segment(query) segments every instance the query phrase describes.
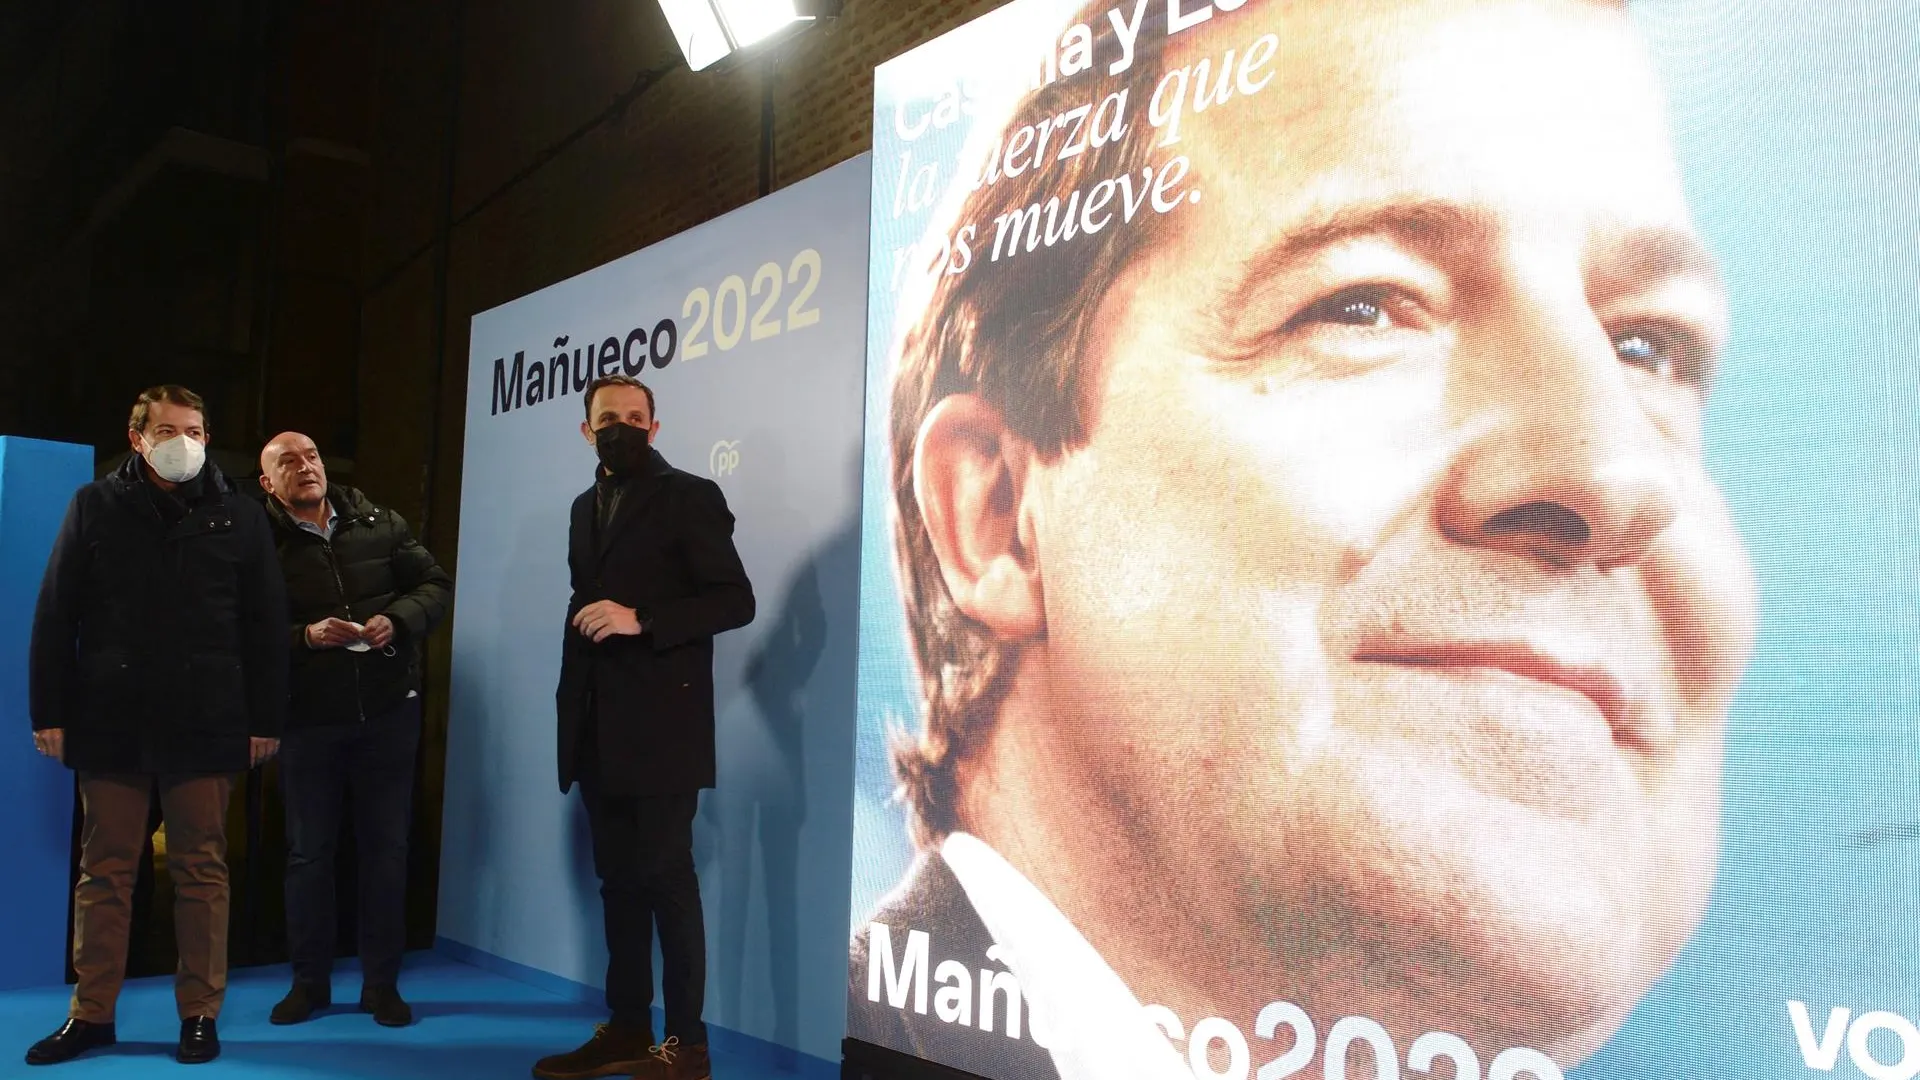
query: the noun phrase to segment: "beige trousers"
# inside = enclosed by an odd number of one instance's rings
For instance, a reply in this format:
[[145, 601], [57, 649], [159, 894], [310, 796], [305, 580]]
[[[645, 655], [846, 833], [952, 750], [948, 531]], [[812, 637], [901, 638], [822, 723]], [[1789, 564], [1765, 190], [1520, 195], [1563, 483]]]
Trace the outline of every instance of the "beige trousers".
[[101, 1023], [114, 1021], [116, 1002], [125, 977], [134, 881], [147, 837], [151, 791], [158, 785], [166, 829], [166, 859], [175, 890], [174, 916], [178, 955], [175, 988], [180, 1019], [218, 1016], [226, 990], [229, 895], [225, 822], [233, 778], [226, 776], [166, 776], [82, 773], [79, 782], [84, 814], [79, 878], [74, 891], [73, 964], [78, 978], [70, 1006], [70, 1018]]

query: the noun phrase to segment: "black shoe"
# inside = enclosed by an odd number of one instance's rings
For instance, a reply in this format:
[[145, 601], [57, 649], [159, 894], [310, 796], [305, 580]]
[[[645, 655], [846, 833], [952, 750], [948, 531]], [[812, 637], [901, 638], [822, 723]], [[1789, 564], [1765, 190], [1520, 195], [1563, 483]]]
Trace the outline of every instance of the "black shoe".
[[202, 1016], [181, 1021], [181, 1032], [176, 1060], [183, 1064], [199, 1064], [211, 1062], [219, 1056], [221, 1050], [214, 1018]]
[[363, 987], [360, 1003], [361, 1011], [373, 1014], [377, 1024], [388, 1027], [404, 1027], [409, 1025], [413, 1018], [412, 1010], [402, 998], [393, 984]]
[[115, 1025], [111, 1022], [95, 1023], [70, 1018], [52, 1035], [36, 1043], [28, 1050], [25, 1060], [28, 1065], [49, 1065], [67, 1062], [90, 1050], [114, 1045], [116, 1041]]
[[288, 1025], [302, 1023], [310, 1019], [316, 1011], [328, 1008], [331, 1004], [330, 985], [296, 981], [289, 992], [273, 1009], [270, 1015], [270, 1022], [276, 1025]]

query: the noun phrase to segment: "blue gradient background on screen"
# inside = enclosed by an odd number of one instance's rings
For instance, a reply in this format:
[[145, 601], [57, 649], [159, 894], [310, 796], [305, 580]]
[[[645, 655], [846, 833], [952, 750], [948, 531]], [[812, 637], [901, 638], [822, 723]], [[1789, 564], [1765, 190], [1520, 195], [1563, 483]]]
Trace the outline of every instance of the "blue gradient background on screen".
[[[1698, 224], [1720, 260], [1733, 302], [1734, 337], [1708, 410], [1708, 459], [1754, 559], [1763, 601], [1759, 644], [1728, 721], [1720, 866], [1707, 917], [1677, 962], [1605, 1050], [1569, 1075], [1583, 1079], [1671, 1076], [1807, 1077], [1785, 1002], [1805, 1001], [1819, 1037], [1832, 1007], [1920, 1014], [1920, 525], [1920, 0], [1645, 0], [1632, 6], [1663, 70], [1687, 193]], [[893, 337], [892, 250], [919, 238], [929, 214], [891, 216], [902, 154], [888, 124], [876, 125], [861, 587], [859, 719], [852, 916], [857, 924], [899, 880], [911, 857], [901, 808], [890, 800], [886, 724], [917, 724], [918, 697], [895, 580], [889, 519], [886, 419]], [[953, 161], [966, 130], [962, 124], [913, 143], [915, 160]], [[877, 82], [877, 116], [889, 115], [895, 99], [885, 72]], [[1884, 1063], [1898, 1061], [1898, 1041], [1883, 1032], [1872, 1043]], [[1843, 1049], [1836, 1076], [1859, 1076]]]

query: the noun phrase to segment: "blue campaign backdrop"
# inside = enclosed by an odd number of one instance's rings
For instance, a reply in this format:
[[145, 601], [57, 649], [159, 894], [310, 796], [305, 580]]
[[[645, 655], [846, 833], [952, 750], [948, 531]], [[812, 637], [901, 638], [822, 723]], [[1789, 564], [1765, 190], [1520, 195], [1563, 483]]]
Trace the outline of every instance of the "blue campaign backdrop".
[[0, 708], [9, 737], [0, 740], [0, 819], [8, 822], [11, 839], [8, 862], [13, 884], [6, 889], [6, 925], [30, 930], [0, 934], [0, 990], [64, 983], [66, 938], [64, 933], [70, 896], [73, 795], [72, 772], [39, 754], [24, 734], [28, 727], [27, 668], [31, 621], [46, 561], [74, 491], [93, 478], [93, 447], [0, 436], [0, 610], [10, 614], [0, 627]]
[[[1732, 299], [1733, 341], [1709, 405], [1709, 459], [1753, 556], [1762, 596], [1761, 638], [1728, 726], [1720, 866], [1708, 917], [1679, 960], [1611, 1043], [1573, 1075], [1579, 1080], [1643, 1077], [1651, 1060], [1677, 1076], [1732, 1071], [1755, 1079], [1812, 1075], [1788, 1003], [1803, 1003], [1818, 1044], [1839, 1010], [1920, 1018], [1920, 689], [1920, 562], [1912, 539], [1920, 513], [1920, 225], [1919, 199], [1920, 8], [1909, 0], [1857, 0], [1815, 8], [1774, 0], [1737, 6], [1686, 0], [1632, 5], [1667, 83], [1684, 181], [1697, 221], [1719, 257]], [[1838, 1075], [1852, 1075], [1870, 1055], [1892, 1076], [1920, 1071], [1920, 1041], [1862, 1029], [1865, 1053], [1841, 1052]]]
[[473, 318], [464, 469], [438, 932], [449, 951], [561, 989], [602, 986], [606, 952], [583, 807], [556, 787], [554, 695], [568, 586], [565, 559], [570, 501], [591, 483], [596, 459], [581, 435], [583, 378], [558, 397], [531, 373], [564, 351], [566, 366], [639, 374], [658, 394], [659, 449], [673, 465], [719, 482], [737, 519], [736, 540], [759, 601], [755, 623], [718, 639], [715, 665], [720, 785], [703, 795], [695, 835], [709, 940], [708, 1023], [815, 1058], [837, 1061], [842, 1036], [851, 824], [859, 489], [870, 160], [864, 155], [692, 231]]
[[[1810, 1075], [1788, 1002], [1804, 1004], [1815, 1044], [1867, 1016], [1858, 1038], [1890, 1076], [1920, 1071], [1920, 1042], [1888, 1016], [1920, 1024], [1920, 677], [1920, 560], [1913, 541], [1920, 506], [1920, 165], [1920, 8], [1911, 0], [1861, 0], [1810, 6], [1790, 0], [1630, 2], [1662, 71], [1690, 205], [1722, 268], [1733, 302], [1734, 338], [1713, 391], [1707, 433], [1710, 462], [1753, 558], [1762, 596], [1761, 638], [1728, 723], [1719, 873], [1708, 914], [1686, 951], [1607, 1047], [1569, 1074], [1581, 1080], [1665, 1075], [1782, 1078]], [[919, 700], [894, 573], [885, 420], [903, 289], [898, 252], [921, 239], [945, 207], [913, 200], [911, 167], [955, 161], [981, 121], [963, 119], [907, 145], [889, 123], [902, 100], [927, 115], [949, 72], [1073, 11], [1073, 0], [1023, 0], [877, 73], [860, 678], [851, 918], [862, 919], [899, 880], [914, 855], [887, 762], [887, 729], [918, 724]], [[1856, 1076], [1853, 1050], [1841, 1048], [1840, 1073]]]

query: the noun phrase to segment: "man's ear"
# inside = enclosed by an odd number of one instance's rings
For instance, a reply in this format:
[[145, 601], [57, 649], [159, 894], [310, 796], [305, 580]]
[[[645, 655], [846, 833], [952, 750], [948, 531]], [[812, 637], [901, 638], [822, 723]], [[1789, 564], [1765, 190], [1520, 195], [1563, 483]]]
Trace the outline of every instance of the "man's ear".
[[263, 491], [270, 495], [273, 494], [272, 482], [269, 476], [263, 471], [258, 480], [259, 484]]
[[940, 400], [922, 424], [915, 445], [913, 467], [915, 496], [948, 590], [960, 610], [1004, 639], [1028, 639], [1044, 631], [1044, 594], [1032, 527], [1029, 479], [1034, 449], [1007, 426], [1000, 412], [977, 395], [961, 394]]
[[594, 439], [593, 430], [588, 422], [583, 421], [580, 428], [583, 438], [589, 445], [593, 445], [595, 441]]

